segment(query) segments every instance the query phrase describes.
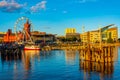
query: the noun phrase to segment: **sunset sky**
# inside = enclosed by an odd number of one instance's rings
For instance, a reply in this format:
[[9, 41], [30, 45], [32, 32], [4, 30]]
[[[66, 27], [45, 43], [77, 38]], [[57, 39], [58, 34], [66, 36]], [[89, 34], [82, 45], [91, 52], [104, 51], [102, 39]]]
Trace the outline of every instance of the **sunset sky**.
[[28, 17], [32, 22], [34, 26], [34, 30], [43, 31], [48, 32], [46, 33], [51, 33], [55, 34], [64, 35], [64, 32], [65, 28], [76, 28], [77, 30], [77, 32], [81, 33], [82, 31], [82, 26], [85, 26], [85, 31], [98, 29], [99, 27], [103, 27], [108, 25], [110, 24], [114, 24], [119, 27], [118, 28], [120, 31], [120, 0], [0, 0], [0, 31], [6, 32], [8, 28], [13, 29], [14, 29], [14, 25], [16, 21], [19, 17], [24, 16]]

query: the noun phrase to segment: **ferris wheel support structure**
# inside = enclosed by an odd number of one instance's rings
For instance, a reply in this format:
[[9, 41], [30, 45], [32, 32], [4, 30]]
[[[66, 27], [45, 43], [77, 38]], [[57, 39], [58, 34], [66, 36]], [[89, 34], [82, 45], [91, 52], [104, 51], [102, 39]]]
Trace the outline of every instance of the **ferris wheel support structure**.
[[33, 43], [32, 39], [30, 35], [24, 28], [24, 25], [28, 20], [30, 24], [30, 32], [33, 31], [33, 27], [32, 22], [29, 20], [30, 19], [24, 16], [19, 18], [18, 18], [16, 22], [15, 23], [14, 28], [14, 32], [16, 36], [17, 40], [16, 38], [16, 42], [20, 42], [18, 40], [19, 38], [18, 33], [21, 32], [23, 36], [22, 35], [23, 39], [20, 40], [22, 41], [23, 43], [26, 35], [27, 35], [32, 43]]

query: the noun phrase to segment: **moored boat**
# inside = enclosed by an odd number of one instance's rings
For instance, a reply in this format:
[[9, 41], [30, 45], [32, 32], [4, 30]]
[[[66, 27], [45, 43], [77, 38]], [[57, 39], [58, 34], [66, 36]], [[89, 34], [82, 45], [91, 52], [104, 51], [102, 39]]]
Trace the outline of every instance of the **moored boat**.
[[39, 45], [35, 45], [31, 44], [33, 45], [26, 45], [24, 46], [24, 50], [40, 50], [40, 46]]

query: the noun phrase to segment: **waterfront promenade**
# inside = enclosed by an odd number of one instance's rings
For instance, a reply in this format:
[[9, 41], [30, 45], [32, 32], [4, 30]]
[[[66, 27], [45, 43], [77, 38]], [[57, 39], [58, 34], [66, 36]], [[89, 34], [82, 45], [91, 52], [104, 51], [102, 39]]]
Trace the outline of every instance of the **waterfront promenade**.
[[[90, 61], [97, 62], [112, 62], [114, 61], [113, 57], [115, 49], [116, 46], [120, 46], [120, 43], [108, 43], [110, 44], [106, 43], [102, 44], [98, 43], [92, 44], [80, 44], [82, 43], [75, 44], [77, 43], [72, 44], [66, 43], [68, 44], [64, 43], [63, 44], [59, 44], [55, 45], [45, 46], [41, 47], [41, 51], [45, 51], [58, 50], [69, 50], [67, 51], [72, 50], [70, 51], [78, 50], [80, 53], [80, 60]], [[0, 52], [5, 55], [7, 54], [11, 54], [13, 55], [17, 53], [17, 54], [21, 52], [19, 51], [23, 49], [18, 45], [14, 46], [8, 45], [6, 46], [1, 46], [1, 48]]]
[[88, 45], [87, 42], [86, 44], [78, 43], [70, 44], [72, 43], [62, 43], [60, 44], [47, 46], [43, 46], [45, 47], [41, 48], [41, 50], [56, 50], [54, 49], [59, 50], [78, 50], [88, 48], [89, 45], [89, 49], [90, 48], [95, 48], [108, 47], [120, 46], [120, 43], [102, 43], [100, 46], [100, 43], [93, 43], [95, 44], [91, 43]]

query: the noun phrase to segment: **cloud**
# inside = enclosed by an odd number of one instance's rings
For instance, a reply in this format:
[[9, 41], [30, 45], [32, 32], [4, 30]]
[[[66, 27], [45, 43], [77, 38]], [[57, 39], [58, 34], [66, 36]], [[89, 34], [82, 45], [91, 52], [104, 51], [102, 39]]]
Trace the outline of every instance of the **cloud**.
[[33, 6], [30, 8], [31, 12], [36, 13], [40, 11], [41, 10], [45, 10], [46, 9], [46, 5], [47, 1], [42, 1], [38, 3], [34, 6]]
[[77, 0], [78, 3], [82, 3], [91, 2], [95, 2], [99, 0]]
[[[25, 4], [20, 4], [18, 3], [14, 0], [4, 0], [0, 1], [0, 11], [4, 12], [15, 13], [17, 12], [18, 13], [26, 14], [37, 13], [42, 10], [45, 10], [46, 9], [46, 5], [47, 1], [44, 0], [36, 4], [35, 6], [27, 7], [27, 4], [23, 3]], [[23, 9], [24, 11], [25, 12], [22, 11]]]
[[81, 3], [85, 3], [87, 1], [85, 0], [80, 0], [77, 2]]
[[0, 2], [0, 10], [3, 12], [20, 12], [20, 10], [26, 5], [24, 4], [20, 4], [16, 2], [13, 0], [3, 0], [1, 1]]
[[61, 12], [64, 14], [69, 13], [66, 11]]

